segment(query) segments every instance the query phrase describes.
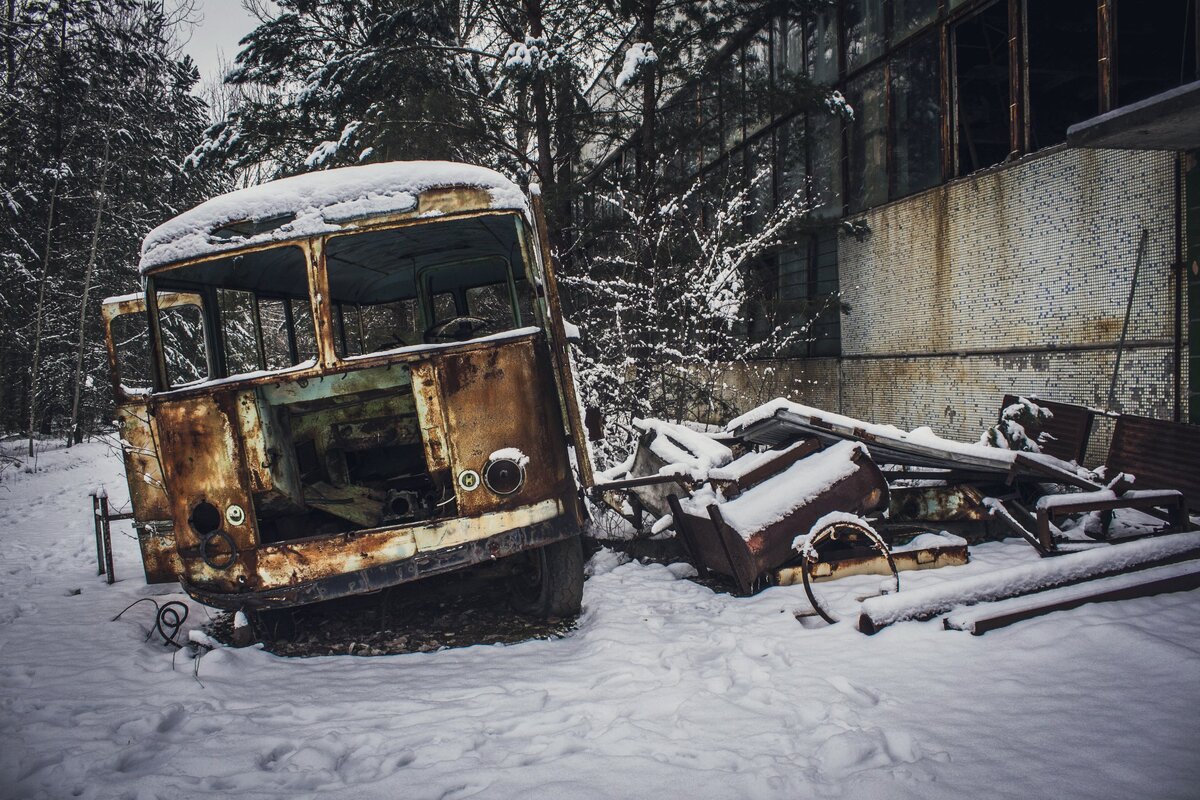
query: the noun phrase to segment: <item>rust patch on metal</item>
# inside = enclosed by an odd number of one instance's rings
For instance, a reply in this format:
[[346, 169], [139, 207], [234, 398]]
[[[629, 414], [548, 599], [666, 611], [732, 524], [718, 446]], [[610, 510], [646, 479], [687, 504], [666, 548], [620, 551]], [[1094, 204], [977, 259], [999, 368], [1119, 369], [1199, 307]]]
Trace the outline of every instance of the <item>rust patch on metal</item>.
[[[218, 586], [227, 591], [235, 591], [252, 584], [258, 538], [253, 514], [247, 513], [253, 506], [244, 467], [244, 450], [240, 442], [235, 394], [227, 392], [177, 401], [167, 400], [151, 403], [161, 442], [160, 459], [172, 511], [171, 517], [176, 523], [175, 535], [186, 576], [193, 582]], [[248, 514], [240, 525], [231, 525], [222, 517], [219, 526], [235, 543], [238, 553], [232, 565], [220, 571], [205, 563], [200, 553], [201, 537], [189, 520], [200, 501], [212, 504], [222, 516], [235, 504]]]
[[420, 194], [418, 207], [416, 214], [425, 214], [432, 211], [448, 214], [490, 208], [491, 196], [489, 190], [472, 187], [457, 186], [428, 189]]
[[890, 489], [889, 519], [895, 521], [986, 521], [991, 515], [983, 503], [983, 495], [976, 487], [968, 485], [951, 485], [930, 487], [903, 487]]
[[[967, 544], [916, 550], [893, 552], [892, 557], [898, 571], [912, 571], [964, 565], [970, 562]], [[864, 556], [852, 558], [822, 560], [813, 566], [812, 582], [825, 582], [855, 575], [892, 575], [886, 558], [879, 556]], [[780, 569], [776, 574], [776, 583], [783, 586], [802, 584], [802, 570], [799, 566]]]
[[796, 536], [810, 531], [816, 521], [829, 512], [840, 511], [862, 515], [868, 514], [886, 505], [888, 501], [888, 490], [885, 476], [865, 453], [857, 450], [853, 457], [855, 469], [831, 485], [822, 493], [776, 522], [744, 539], [724, 522], [718, 504], [709, 505], [707, 518], [685, 513], [676, 522], [683, 527], [683, 534], [693, 555], [705, 569], [732, 577], [742, 591], [747, 592], [764, 576], [793, 558], [792, 543]]
[[173, 527], [166, 523], [158, 525], [136, 525], [136, 529], [147, 583], [153, 584], [177, 582], [184, 569], [176, 547]]
[[515, 447], [530, 458], [523, 487], [511, 495], [499, 496], [484, 487], [466, 491], [456, 479], [459, 513], [469, 516], [505, 508], [512, 508], [552, 498], [569, 498], [575, 493], [566, 456], [567, 445], [555, 396], [549, 353], [543, 339], [506, 343], [485, 351], [444, 355], [435, 361], [441, 391], [440, 401], [451, 454], [450, 465], [456, 478], [464, 469], [483, 473], [492, 452]]

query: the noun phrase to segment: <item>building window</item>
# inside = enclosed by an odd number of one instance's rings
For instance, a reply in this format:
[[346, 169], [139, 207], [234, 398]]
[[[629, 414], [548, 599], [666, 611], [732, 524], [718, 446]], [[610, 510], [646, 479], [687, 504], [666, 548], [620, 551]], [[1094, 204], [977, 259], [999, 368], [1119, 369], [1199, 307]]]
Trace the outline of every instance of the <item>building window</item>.
[[745, 104], [746, 96], [743, 75], [743, 64], [742, 51], [739, 47], [719, 68], [719, 83], [721, 114], [721, 130], [723, 134], [723, 151], [733, 149], [744, 139], [745, 125]]
[[796, 246], [777, 254], [777, 281], [776, 298], [777, 312], [786, 330], [795, 338], [787, 351], [793, 356], [832, 357], [840, 356], [840, 303], [838, 296], [837, 234], [832, 230], [824, 230], [806, 238]]
[[837, 81], [839, 60], [836, 10], [830, 9], [813, 15], [805, 29], [806, 59], [805, 63], [809, 74], [814, 83], [822, 85], [831, 85]]
[[940, 45], [937, 36], [927, 36], [898, 51], [891, 63], [891, 139], [893, 144], [892, 197], [901, 197], [937, 184], [941, 178], [941, 147]]
[[1126, 105], [1200, 78], [1197, 66], [1197, 0], [1158, 0], [1140, 3], [1125, 0], [1117, 3], [1116, 24], [1117, 39], [1116, 92], [1118, 105]]
[[894, 0], [892, 5], [893, 21], [893, 30], [892, 43], [899, 42], [933, 22], [938, 17], [938, 0]]
[[1011, 151], [1009, 117], [1010, 96], [1009, 87], [1008, 3], [996, 2], [952, 28], [955, 87], [955, 134], [957, 174], [965, 174], [1002, 162]]
[[885, 45], [885, 23], [883, 0], [844, 0], [846, 55], [846, 70], [852, 72], [883, 54]]
[[888, 189], [886, 154], [886, 109], [882, 67], [877, 67], [847, 84], [846, 96], [855, 111], [854, 119], [849, 125], [849, 184], [847, 193], [851, 213], [887, 201]]
[[744, 49], [744, 90], [747, 96], [746, 103], [746, 116], [747, 134], [751, 134], [770, 122], [771, 111], [770, 96], [771, 77], [770, 70], [770, 42], [768, 30], [762, 30], [747, 43]]
[[1065, 141], [1068, 126], [1099, 114], [1097, 17], [1095, 0], [1057, 0], [1053, 3], [1030, 3], [1028, 7], [1027, 39], [1028, 43], [1028, 78], [1030, 97], [1030, 147], [1035, 150]]
[[812, 180], [810, 185], [812, 208], [811, 215], [817, 218], [836, 218], [841, 216], [843, 211], [843, 187], [841, 165], [842, 142], [840, 117], [818, 111], [808, 115], [808, 141]]
[[800, 114], [790, 119], [777, 128], [776, 184], [777, 188], [776, 202], [780, 202], [797, 194], [805, 192], [808, 173], [807, 159], [808, 145], [806, 131], [806, 115]]

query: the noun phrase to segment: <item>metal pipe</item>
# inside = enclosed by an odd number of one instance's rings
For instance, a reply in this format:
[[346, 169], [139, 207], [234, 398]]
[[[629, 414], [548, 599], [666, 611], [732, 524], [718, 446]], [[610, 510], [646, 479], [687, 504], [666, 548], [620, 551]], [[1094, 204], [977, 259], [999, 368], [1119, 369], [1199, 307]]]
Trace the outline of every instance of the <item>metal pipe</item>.
[[1112, 410], [1114, 403], [1120, 364], [1129, 325], [1140, 269], [1145, 253], [1148, 240], [1148, 229], [1143, 228], [1138, 247], [1124, 319], [1121, 335], [1118, 343], [1112, 377], [1108, 394], [1107, 409]]
[[[1007, 348], [987, 348], [944, 351], [886, 353], [874, 354], [845, 354], [838, 357], [838, 361], [858, 361], [945, 358], [984, 357], [1000, 357], [1022, 355], [1068, 353], [1113, 350], [1119, 346], [1118, 341], [1104, 343], [1087, 343], [1056, 346], [1022, 346]], [[1172, 339], [1148, 339], [1139, 341], [1127, 342], [1124, 347], [1129, 350], [1138, 349], [1168, 348], [1173, 345]]]
[[1174, 288], [1174, 302], [1173, 387], [1174, 391], [1173, 418], [1175, 422], [1182, 422], [1182, 367], [1183, 307], [1184, 275], [1183, 232], [1186, 216], [1184, 205], [1182, 188], [1183, 154], [1177, 152], [1175, 162], [1175, 180], [1174, 184], [1176, 216], [1175, 237], [1175, 256], [1173, 268]]

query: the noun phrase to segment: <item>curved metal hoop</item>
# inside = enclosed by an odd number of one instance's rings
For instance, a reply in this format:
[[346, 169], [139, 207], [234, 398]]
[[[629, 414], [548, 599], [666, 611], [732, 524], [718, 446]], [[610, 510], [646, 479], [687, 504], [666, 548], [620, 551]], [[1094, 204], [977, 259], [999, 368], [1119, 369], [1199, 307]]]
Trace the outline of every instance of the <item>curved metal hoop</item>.
[[848, 521], [839, 521], [828, 525], [819, 531], [812, 537], [804, 555], [801, 559], [801, 571], [804, 588], [807, 596], [814, 609], [826, 622], [833, 624], [839, 621], [838, 617], [821, 605], [812, 588], [811, 572], [814, 565], [820, 561], [817, 555], [817, 547], [821, 542], [837, 540], [839, 530], [850, 529], [863, 536], [886, 558], [897, 591], [899, 587], [899, 578], [897, 569], [889, 547], [879, 534], [865, 525]]

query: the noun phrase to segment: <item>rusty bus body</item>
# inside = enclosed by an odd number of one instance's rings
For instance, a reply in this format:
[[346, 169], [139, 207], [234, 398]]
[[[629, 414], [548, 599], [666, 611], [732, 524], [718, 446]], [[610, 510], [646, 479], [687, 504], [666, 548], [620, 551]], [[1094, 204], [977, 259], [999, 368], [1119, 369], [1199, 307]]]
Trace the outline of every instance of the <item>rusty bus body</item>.
[[526, 610], [552, 617], [578, 612], [583, 576], [578, 534], [585, 514], [579, 489], [591, 474], [540, 204], [493, 171], [462, 165], [413, 162], [354, 167], [287, 179], [214, 199], [153, 231], [142, 250], [143, 294], [105, 301], [104, 316], [133, 511], [148, 582], [178, 580], [193, 599], [222, 609], [281, 609], [385, 587], [526, 552], [521, 601]]

